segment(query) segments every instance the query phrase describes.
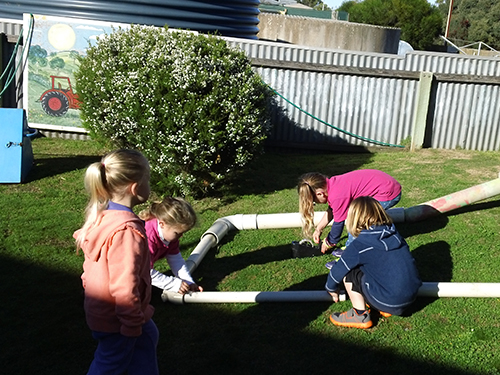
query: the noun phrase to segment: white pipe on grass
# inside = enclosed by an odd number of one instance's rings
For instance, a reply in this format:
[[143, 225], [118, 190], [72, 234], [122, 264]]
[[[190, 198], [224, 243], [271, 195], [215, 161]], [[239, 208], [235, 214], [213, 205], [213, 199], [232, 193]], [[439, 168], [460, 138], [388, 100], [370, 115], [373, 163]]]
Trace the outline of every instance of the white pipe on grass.
[[449, 282], [424, 282], [419, 290], [418, 295], [424, 297], [467, 297], [490, 298], [500, 298], [500, 283], [477, 283], [473, 282], [471, 283]]
[[[199, 243], [186, 261], [189, 272], [193, 272], [197, 268], [208, 251], [213, 247], [220, 243], [221, 239], [231, 230], [261, 229], [276, 229], [301, 227], [303, 222], [300, 213], [279, 213], [277, 214], [240, 214], [224, 217], [215, 221], [213, 225], [203, 234]], [[422, 220], [440, 213], [446, 212], [500, 194], [500, 178], [494, 180], [415, 206], [408, 208], [392, 208], [386, 211], [395, 223]], [[425, 283], [419, 291], [419, 295], [441, 297], [456, 297], [460, 296], [467, 297], [500, 297], [500, 284], [476, 283]], [[237, 293], [257, 293], [246, 297], [251, 300], [261, 299], [267, 299], [268, 293], [288, 293], [281, 296], [272, 298], [296, 299], [295, 295], [289, 292], [233, 292]], [[314, 223], [317, 224], [326, 213], [322, 212], [314, 212]], [[228, 292], [204, 292], [205, 297], [209, 299], [209, 293], [230, 293]], [[313, 298], [325, 298], [322, 291], [323, 296]], [[195, 297], [198, 293], [191, 294]], [[300, 298], [304, 298], [300, 292]]]
[[[175, 292], [164, 292], [162, 295], [162, 300], [171, 302], [175, 304], [195, 303], [254, 303], [277, 302], [333, 302], [331, 295], [325, 291], [288, 291], [266, 292], [251, 291], [233, 292], [208, 292], [207, 291], [183, 295]], [[418, 296], [423, 297], [463, 297], [486, 298], [500, 298], [500, 283], [463, 283], [441, 282], [424, 282], [418, 292]], [[340, 301], [345, 301], [346, 296], [342, 293], [339, 297]]]
[[[238, 214], [217, 219], [211, 227], [203, 234], [199, 243], [186, 261], [189, 272], [193, 272], [199, 265], [206, 254], [210, 249], [220, 243], [221, 239], [231, 230], [264, 229], [280, 229], [298, 227], [302, 227], [302, 218], [300, 213], [280, 213], [278, 214]], [[314, 218], [316, 225], [321, 219], [325, 212], [316, 212]]]
[[[193, 303], [254, 303], [277, 302], [333, 302], [332, 296], [325, 291], [287, 291], [265, 292], [259, 291], [229, 292], [195, 292], [191, 294], [181, 294], [174, 292], [163, 292], [162, 299], [176, 304]], [[338, 296], [341, 301], [345, 301], [345, 295], [342, 294]]]

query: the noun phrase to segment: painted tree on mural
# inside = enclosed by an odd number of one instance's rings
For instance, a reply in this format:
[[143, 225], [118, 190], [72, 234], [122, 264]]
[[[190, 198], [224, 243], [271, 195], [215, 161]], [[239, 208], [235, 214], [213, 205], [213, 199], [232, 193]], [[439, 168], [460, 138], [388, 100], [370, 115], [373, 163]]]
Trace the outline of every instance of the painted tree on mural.
[[350, 1], [343, 3], [339, 10], [349, 12], [349, 21], [382, 26], [401, 28], [401, 39], [411, 44], [415, 49], [424, 50], [433, 45], [443, 30], [443, 16], [437, 7], [430, 4], [425, 0], [365, 0], [360, 2], [354, 1]]

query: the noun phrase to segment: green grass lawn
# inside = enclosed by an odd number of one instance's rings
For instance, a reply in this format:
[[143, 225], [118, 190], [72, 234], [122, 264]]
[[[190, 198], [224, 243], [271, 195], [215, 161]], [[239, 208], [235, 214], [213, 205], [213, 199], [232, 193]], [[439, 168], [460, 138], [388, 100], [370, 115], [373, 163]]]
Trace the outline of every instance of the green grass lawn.
[[[161, 331], [158, 352], [161, 374], [346, 374], [500, 374], [500, 325], [498, 317], [499, 298], [419, 298], [406, 317], [381, 318], [369, 331], [335, 327], [327, 320], [330, 313], [350, 309], [350, 301], [337, 303], [199, 304], [174, 305], [161, 302], [159, 290], [155, 290], [152, 302], [156, 309], [154, 320]], [[106, 151], [93, 142], [42, 138], [33, 140], [35, 163], [25, 184], [0, 184], [0, 286], [1, 308], [0, 361], [2, 374], [85, 374], [96, 348], [85, 321], [80, 277], [83, 258], [76, 254], [72, 233], [81, 226], [87, 198], [83, 186], [84, 169]], [[218, 218], [229, 215], [298, 212], [298, 199], [295, 186], [298, 177], [304, 172], [317, 171], [330, 175], [363, 168], [382, 169], [397, 178], [403, 186], [403, 198], [398, 206], [409, 207], [497, 178], [500, 168], [500, 153], [457, 150], [422, 150], [415, 153], [389, 149], [374, 149], [369, 152], [313, 155], [267, 153], [238, 182], [217, 196], [191, 202], [200, 216], [200, 224], [181, 239], [182, 254], [187, 258], [203, 233]], [[407, 239], [424, 281], [480, 282], [500, 282], [500, 237], [498, 225], [500, 201], [495, 197], [419, 223], [400, 223], [397, 228]], [[209, 252], [193, 275], [206, 290], [239, 291], [320, 290], [326, 281], [328, 256], [292, 260], [290, 242], [302, 238], [299, 228], [289, 229], [250, 230], [228, 233], [218, 247]], [[166, 272], [168, 266], [163, 262], [157, 268]]]

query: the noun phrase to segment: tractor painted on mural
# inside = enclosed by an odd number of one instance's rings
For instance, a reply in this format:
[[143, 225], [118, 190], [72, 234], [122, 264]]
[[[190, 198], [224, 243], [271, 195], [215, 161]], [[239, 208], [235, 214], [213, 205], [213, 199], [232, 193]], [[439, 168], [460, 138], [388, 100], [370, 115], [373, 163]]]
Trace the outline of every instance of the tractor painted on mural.
[[57, 117], [65, 115], [69, 109], [79, 109], [81, 102], [78, 97], [78, 94], [74, 92], [69, 77], [59, 76], [50, 76], [52, 81], [52, 87], [44, 92], [39, 99], [43, 110], [49, 115]]

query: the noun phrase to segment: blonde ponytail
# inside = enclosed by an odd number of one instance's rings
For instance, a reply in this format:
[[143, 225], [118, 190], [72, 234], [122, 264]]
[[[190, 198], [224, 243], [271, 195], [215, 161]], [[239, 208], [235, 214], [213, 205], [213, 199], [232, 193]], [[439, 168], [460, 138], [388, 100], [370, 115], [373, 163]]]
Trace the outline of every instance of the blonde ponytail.
[[88, 232], [98, 220], [103, 211], [107, 208], [110, 200], [112, 196], [120, 196], [125, 194], [130, 184], [142, 182], [145, 177], [149, 177], [149, 164], [147, 160], [139, 151], [122, 149], [111, 152], [102, 157], [101, 161], [93, 163], [87, 168], [84, 179], [85, 187], [89, 195], [89, 200], [85, 212], [85, 222], [76, 240], [77, 248], [80, 248]]
[[299, 211], [302, 217], [302, 223], [303, 221], [302, 230], [303, 236], [311, 239], [314, 226], [314, 202], [315, 194], [317, 189], [326, 189], [326, 176], [316, 172], [312, 172], [302, 175], [299, 179], [298, 186], [297, 186], [299, 197]]

